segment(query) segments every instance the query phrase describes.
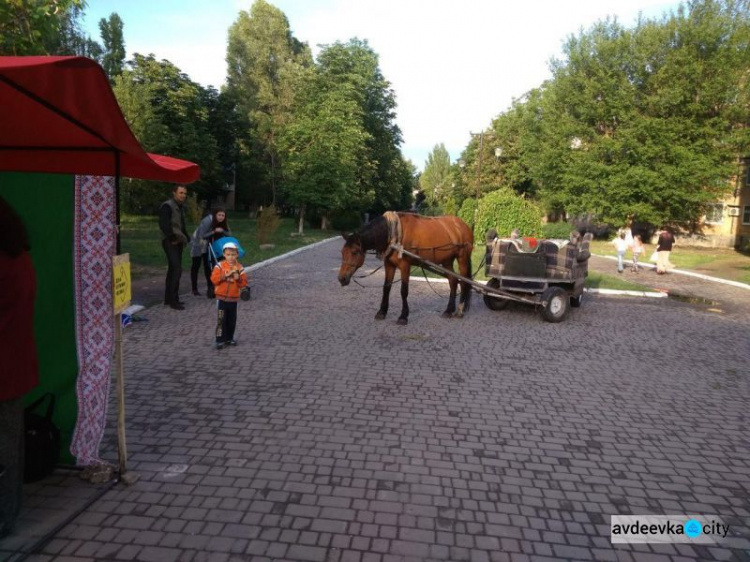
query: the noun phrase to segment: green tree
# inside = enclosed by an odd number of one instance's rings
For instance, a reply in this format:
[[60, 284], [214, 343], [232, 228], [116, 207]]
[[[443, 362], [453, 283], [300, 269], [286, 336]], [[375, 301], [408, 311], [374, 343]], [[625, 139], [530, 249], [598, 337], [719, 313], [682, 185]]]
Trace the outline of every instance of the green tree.
[[299, 233], [302, 234], [306, 210], [314, 206], [323, 216], [322, 228], [326, 228], [331, 211], [365, 207], [372, 202], [372, 193], [362, 192], [359, 177], [360, 163], [366, 153], [368, 136], [362, 125], [363, 113], [357, 101], [357, 93], [353, 84], [328, 82], [319, 74], [308, 78], [305, 102], [296, 113], [282, 135], [280, 144], [286, 156], [284, 175], [285, 194], [288, 201], [299, 208]]
[[405, 179], [400, 148], [402, 141], [401, 131], [395, 123], [396, 115], [395, 95], [389, 83], [384, 77], [379, 66], [379, 57], [366, 42], [355, 38], [345, 43], [337, 42], [324, 48], [318, 56], [317, 67], [323, 81], [332, 84], [350, 84], [354, 89], [354, 93], [362, 115], [362, 124], [367, 137], [367, 150], [359, 162], [360, 201], [365, 202], [372, 193], [371, 210], [378, 212], [399, 207], [403, 202], [403, 193], [410, 181]]
[[[201, 179], [190, 187], [204, 200], [209, 200], [223, 192], [225, 185], [223, 180], [217, 140], [212, 133], [210, 121], [212, 98], [217, 95], [215, 90], [210, 92], [194, 82], [169, 61], [157, 61], [153, 55], [146, 56], [135, 54], [127, 69], [120, 76], [116, 77], [113, 89], [127, 121], [144, 148], [151, 152], [158, 152], [195, 162], [201, 166]], [[153, 188], [153, 199], [144, 203], [138, 198], [138, 207], [129, 210], [140, 211], [149, 210], [164, 194]], [[141, 194], [150, 186], [155, 186], [153, 182], [130, 184]], [[128, 195], [125, 202], [130, 200]]]
[[234, 103], [230, 97], [224, 92], [220, 92], [210, 87], [204, 90], [204, 103], [208, 110], [208, 118], [207, 123], [208, 131], [217, 144], [219, 163], [219, 182], [227, 186], [231, 186], [236, 190], [238, 177], [241, 173], [241, 159], [239, 147], [239, 141], [242, 130], [242, 124]]
[[99, 25], [100, 33], [103, 45], [102, 65], [108, 77], [112, 80], [121, 74], [123, 70], [126, 54], [123, 30], [123, 21], [117, 13], [112, 13], [107, 19], [103, 18], [99, 21]]
[[235, 102], [244, 122], [252, 129], [246, 143], [240, 145], [248, 161], [246, 168], [255, 176], [249, 179], [270, 194], [269, 199], [275, 203], [277, 198], [277, 184], [281, 171], [281, 158], [278, 145], [279, 139], [292, 115], [295, 102], [295, 92], [302, 77], [304, 67], [312, 65], [312, 57], [307, 45], [301, 43], [292, 36], [287, 18], [282, 11], [262, 0], [255, 0], [249, 13], [242, 10], [230, 28], [227, 52], [227, 92]]
[[78, 55], [89, 56], [97, 60], [101, 53], [101, 47], [83, 33], [80, 22], [85, 6], [85, 0], [3, 0], [0, 4], [0, 55]]
[[[574, 213], [592, 213], [611, 223], [623, 223], [629, 214], [655, 223], [668, 221], [691, 225], [700, 215], [705, 204], [720, 198], [731, 188], [728, 181], [734, 171], [734, 162], [746, 143], [747, 108], [737, 104], [746, 92], [745, 82], [750, 63], [747, 3], [704, 0], [694, 2], [659, 21], [643, 21], [630, 31], [611, 21], [599, 23], [586, 33], [569, 40], [564, 49], [566, 58], [554, 65], [554, 82], [550, 90], [554, 119], [548, 121], [547, 132], [555, 139], [556, 150], [564, 164], [557, 188], [563, 192], [566, 209]], [[572, 139], [579, 139], [578, 148], [573, 148]]]
[[[694, 0], [658, 20], [642, 20], [628, 30], [615, 20], [604, 20], [566, 41], [562, 58], [552, 62], [553, 78], [514, 102], [513, 106], [493, 121], [492, 132], [504, 150], [497, 162], [483, 149], [482, 193], [503, 186], [539, 199], [552, 214], [594, 215], [600, 220], [621, 225], [629, 215], [654, 223], [674, 222], [690, 228], [700, 217], [706, 204], [721, 199], [731, 187], [729, 180], [736, 171], [736, 161], [750, 150], [750, 87], [750, 12], [747, 0]], [[477, 138], [473, 138], [462, 155], [467, 163], [466, 172], [458, 178], [464, 197], [476, 192], [476, 171], [479, 159]]]
[[449, 154], [443, 143], [435, 146], [429, 154], [426, 162], [424, 171], [420, 177], [420, 186], [424, 193], [430, 205], [440, 205], [453, 199], [453, 190], [454, 178]]

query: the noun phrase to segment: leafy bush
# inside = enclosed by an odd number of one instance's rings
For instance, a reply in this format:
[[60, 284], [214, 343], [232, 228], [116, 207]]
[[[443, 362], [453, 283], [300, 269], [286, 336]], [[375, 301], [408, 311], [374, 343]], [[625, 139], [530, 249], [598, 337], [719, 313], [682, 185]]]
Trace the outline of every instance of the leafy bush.
[[422, 209], [420, 214], [424, 216], [441, 216], [445, 214], [443, 207], [438, 203], [431, 205], [425, 205]]
[[451, 197], [443, 203], [443, 210], [445, 215], [456, 215], [459, 211], [459, 206], [456, 200]]
[[165, 190], [162, 184], [158, 184], [155, 182], [127, 178], [121, 180], [121, 192], [120, 197], [121, 209], [124, 213], [148, 215], [155, 214], [162, 203], [171, 197], [171, 190]]
[[541, 208], [533, 202], [518, 195], [510, 189], [501, 189], [485, 195], [480, 201], [477, 223], [475, 230], [475, 240], [484, 241], [485, 233], [491, 228], [495, 228], [500, 236], [509, 236], [514, 229], [518, 229], [521, 236], [527, 236], [539, 237], [542, 233], [542, 225], [541, 221], [543, 213]]
[[472, 229], [474, 224], [475, 218], [475, 213], [477, 206], [476, 199], [472, 198], [466, 198], [463, 202], [458, 212], [458, 217], [462, 219]]
[[269, 205], [260, 212], [257, 221], [257, 233], [259, 244], [268, 244], [272, 238], [274, 233], [278, 228], [281, 222], [276, 209], [274, 205]]
[[350, 232], [359, 228], [362, 224], [362, 220], [358, 212], [349, 210], [350, 211], [338, 211], [331, 216], [331, 226], [333, 230], [345, 232]]
[[568, 239], [570, 234], [575, 228], [574, 226], [566, 222], [557, 222], [553, 223], [547, 223], [542, 225], [542, 236], [547, 239]]
[[202, 218], [202, 208], [198, 202], [196, 193], [194, 192], [189, 194], [186, 200], [185, 205], [185, 210], [189, 225], [191, 223], [195, 224], [199, 223]]

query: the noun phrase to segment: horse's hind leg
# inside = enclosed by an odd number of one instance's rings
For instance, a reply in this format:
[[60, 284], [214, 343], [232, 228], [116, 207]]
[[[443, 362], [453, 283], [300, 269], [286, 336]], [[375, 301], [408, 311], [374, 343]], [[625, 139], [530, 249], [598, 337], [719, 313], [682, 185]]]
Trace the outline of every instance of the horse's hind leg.
[[[471, 294], [472, 288], [470, 284], [465, 282], [461, 282], [461, 293], [458, 308], [456, 314], [457, 317], [463, 317], [464, 313], [469, 309], [470, 305]], [[470, 279], [472, 278], [471, 263], [471, 253], [465, 247], [458, 257], [459, 268], [459, 272], [462, 276]]]
[[383, 320], [387, 314], [389, 306], [389, 296], [395, 272], [395, 267], [386, 260], [384, 265], [385, 269], [385, 281], [384, 281], [382, 298], [380, 307], [375, 317], [376, 320]]
[[[442, 316], [445, 318], [451, 318], [455, 312], [456, 308], [456, 296], [457, 292], [458, 282], [456, 278], [452, 276], [448, 276], [450, 291], [448, 305]], [[452, 260], [442, 264], [445, 268], [454, 271], [453, 266]]]
[[411, 265], [403, 260], [399, 267], [401, 278], [401, 287], [402, 309], [401, 313], [397, 321], [397, 324], [402, 325], [407, 325], [409, 313], [408, 298], [409, 288], [410, 270]]

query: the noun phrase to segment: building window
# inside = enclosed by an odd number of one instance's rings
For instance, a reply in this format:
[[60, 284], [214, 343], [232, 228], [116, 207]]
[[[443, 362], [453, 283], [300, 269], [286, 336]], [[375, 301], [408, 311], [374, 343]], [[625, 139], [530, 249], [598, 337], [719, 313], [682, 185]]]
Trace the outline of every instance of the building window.
[[742, 225], [749, 225], [750, 223], [750, 205], [747, 205], [743, 207]]
[[705, 220], [706, 223], [718, 224], [723, 222], [723, 214], [724, 204], [711, 204], [706, 207]]

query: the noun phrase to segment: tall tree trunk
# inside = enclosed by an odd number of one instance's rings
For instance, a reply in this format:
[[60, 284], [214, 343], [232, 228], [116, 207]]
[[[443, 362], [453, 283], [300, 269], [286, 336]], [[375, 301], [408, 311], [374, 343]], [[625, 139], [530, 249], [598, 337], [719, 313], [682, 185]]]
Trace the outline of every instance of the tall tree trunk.
[[298, 234], [299, 236], [303, 236], [304, 219], [305, 211], [305, 206], [304, 204], [300, 206], [299, 221], [298, 230]]
[[272, 205], [276, 207], [276, 169], [275, 154], [270, 150], [271, 170], [271, 176], [272, 198]]

